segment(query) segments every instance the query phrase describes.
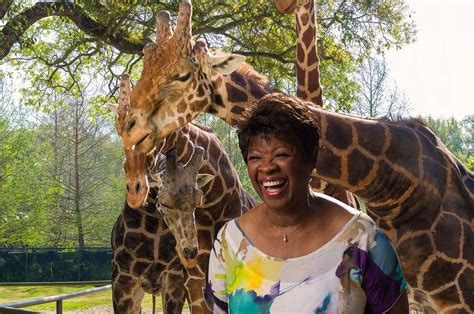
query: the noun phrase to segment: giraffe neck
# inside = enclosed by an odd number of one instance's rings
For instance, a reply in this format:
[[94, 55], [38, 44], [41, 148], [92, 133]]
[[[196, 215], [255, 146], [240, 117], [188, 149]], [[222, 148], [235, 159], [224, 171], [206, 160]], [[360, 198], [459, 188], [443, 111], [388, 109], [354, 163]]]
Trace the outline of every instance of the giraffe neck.
[[297, 84], [297, 97], [313, 102], [320, 107], [323, 107], [322, 94], [322, 88], [320, 82], [320, 75], [319, 68], [320, 62], [317, 50], [317, 28], [315, 10], [314, 0], [310, 0], [304, 5], [297, 5], [296, 10], [296, 25], [297, 41], [296, 62]]
[[217, 116], [234, 127], [238, 127], [242, 112], [254, 102], [266, 95], [270, 93], [279, 91], [269, 85], [266, 78], [255, 71], [248, 64], [244, 64], [237, 70], [228, 75], [219, 75], [212, 78], [214, 90], [214, 101], [209, 108], [207, 112]]
[[[316, 169], [316, 176], [330, 183], [341, 186], [360, 197], [365, 201], [371, 216], [381, 217], [395, 228], [410, 218], [424, 210], [438, 208], [442, 197], [445, 182], [439, 182], [443, 176], [431, 178], [431, 173], [442, 171], [444, 158], [440, 160], [439, 153], [434, 148], [424, 151], [426, 147], [432, 146], [424, 136], [413, 127], [404, 122], [394, 122], [362, 119], [345, 115], [333, 113], [319, 108], [313, 108], [314, 116], [319, 126], [319, 146]], [[426, 162], [426, 157], [437, 162]]]

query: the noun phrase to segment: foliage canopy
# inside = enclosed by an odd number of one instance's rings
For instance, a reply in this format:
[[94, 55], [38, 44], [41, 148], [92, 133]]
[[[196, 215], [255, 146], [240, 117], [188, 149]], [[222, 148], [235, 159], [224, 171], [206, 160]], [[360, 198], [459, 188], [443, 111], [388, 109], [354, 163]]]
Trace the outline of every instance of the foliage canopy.
[[[154, 38], [155, 13], [167, 9], [174, 17], [178, 11], [178, 1], [129, 1], [125, 2], [93, 1], [44, 1], [40, 2], [4, 0], [0, 5], [1, 30], [0, 35], [0, 60], [27, 71], [26, 79], [29, 83], [25, 88], [27, 102], [38, 107], [51, 106], [39, 100], [49, 89], [76, 94], [80, 92], [87, 94], [89, 85], [100, 86], [101, 96], [110, 97], [116, 92], [117, 78], [124, 72], [132, 73], [132, 77], [136, 77], [141, 66], [141, 52], [144, 45]], [[355, 70], [355, 65], [375, 50], [379, 53], [393, 47], [398, 48], [414, 40], [416, 32], [409, 10], [403, 0], [363, 1], [332, 0], [317, 2], [319, 49], [322, 61], [322, 83], [327, 86], [327, 97], [334, 106], [347, 107], [354, 101], [354, 94], [357, 84], [350, 79], [349, 74]], [[294, 17], [281, 14], [276, 9], [272, 1], [262, 0], [249, 1], [243, 0], [222, 1], [216, 0], [193, 0], [193, 31], [195, 38], [205, 39], [212, 48], [230, 50], [247, 56], [249, 61], [256, 69], [269, 77], [275, 86], [286, 90], [293, 89], [295, 49]], [[105, 99], [95, 94], [95, 104], [101, 104]]]

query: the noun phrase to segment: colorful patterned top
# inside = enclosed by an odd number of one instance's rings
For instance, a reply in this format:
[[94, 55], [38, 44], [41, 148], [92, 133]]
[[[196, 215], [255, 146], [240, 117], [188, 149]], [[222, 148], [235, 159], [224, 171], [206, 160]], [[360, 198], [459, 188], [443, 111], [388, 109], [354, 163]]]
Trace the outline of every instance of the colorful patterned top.
[[284, 260], [266, 255], [253, 245], [242, 230], [236, 220], [229, 221], [220, 230], [211, 253], [206, 294], [206, 300], [210, 308], [216, 313], [228, 312], [237, 313], [381, 313], [390, 309], [407, 288], [395, 250], [385, 235], [377, 229], [371, 218], [361, 212], [351, 209], [353, 217], [336, 236], [322, 247], [307, 255]]

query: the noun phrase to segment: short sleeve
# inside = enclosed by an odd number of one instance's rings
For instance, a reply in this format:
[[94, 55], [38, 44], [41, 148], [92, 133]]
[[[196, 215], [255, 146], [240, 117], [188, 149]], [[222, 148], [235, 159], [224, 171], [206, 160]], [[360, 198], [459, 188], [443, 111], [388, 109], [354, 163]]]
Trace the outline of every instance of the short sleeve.
[[363, 274], [362, 287], [365, 292], [367, 300], [366, 307], [366, 313], [381, 313], [387, 311], [396, 303], [399, 298], [407, 289], [407, 284], [403, 275], [399, 260], [395, 249], [387, 237], [381, 232], [377, 230], [374, 235], [372, 242], [369, 246], [368, 257]]
[[225, 239], [225, 232], [227, 225], [226, 223], [219, 231], [210, 254], [209, 266], [206, 283], [205, 295], [205, 299], [208, 306], [214, 313], [228, 313], [228, 299], [226, 285], [226, 267], [225, 256], [229, 253], [226, 252], [227, 246], [222, 244]]

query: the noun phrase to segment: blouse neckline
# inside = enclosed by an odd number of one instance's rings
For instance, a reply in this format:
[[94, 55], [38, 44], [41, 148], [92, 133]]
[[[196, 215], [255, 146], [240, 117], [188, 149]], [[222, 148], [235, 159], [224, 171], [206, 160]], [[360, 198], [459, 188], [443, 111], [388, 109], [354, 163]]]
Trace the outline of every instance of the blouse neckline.
[[241, 227], [236, 218], [233, 222], [235, 226], [239, 231], [245, 240], [259, 255], [263, 256], [268, 259], [281, 261], [288, 262], [299, 262], [314, 258], [322, 254], [330, 248], [332, 244], [338, 240], [344, 233], [356, 220], [361, 214], [360, 210], [354, 213], [354, 208], [349, 212], [353, 213], [353, 217], [344, 225], [338, 233], [323, 245], [319, 248], [307, 254], [301, 256], [293, 257], [285, 259], [269, 255], [260, 250], [248, 237]]

